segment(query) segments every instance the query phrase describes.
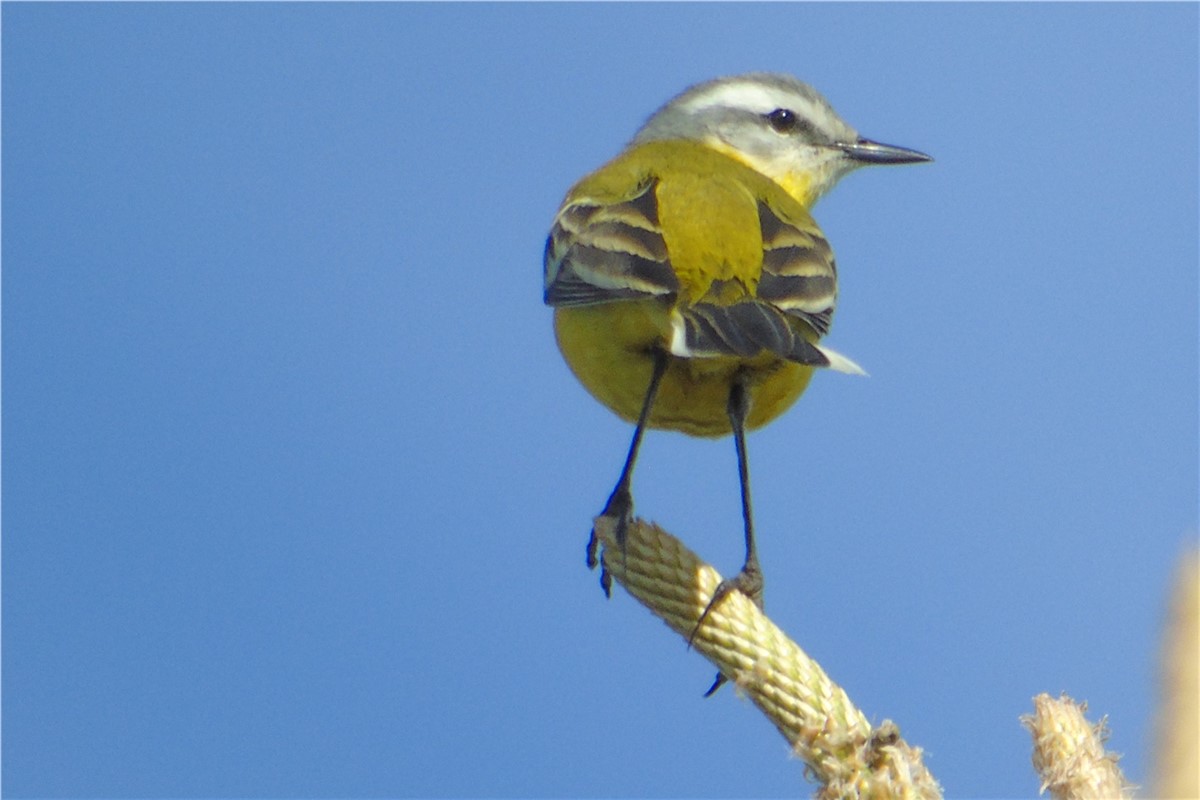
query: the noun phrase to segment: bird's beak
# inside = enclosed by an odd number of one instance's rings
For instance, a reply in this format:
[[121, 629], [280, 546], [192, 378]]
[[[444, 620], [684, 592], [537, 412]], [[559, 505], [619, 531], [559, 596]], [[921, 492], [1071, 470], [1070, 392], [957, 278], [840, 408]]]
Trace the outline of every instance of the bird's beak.
[[906, 164], [933, 161], [932, 157], [919, 151], [891, 145], [884, 144], [861, 138], [852, 143], [845, 143], [837, 145], [847, 157], [863, 164]]

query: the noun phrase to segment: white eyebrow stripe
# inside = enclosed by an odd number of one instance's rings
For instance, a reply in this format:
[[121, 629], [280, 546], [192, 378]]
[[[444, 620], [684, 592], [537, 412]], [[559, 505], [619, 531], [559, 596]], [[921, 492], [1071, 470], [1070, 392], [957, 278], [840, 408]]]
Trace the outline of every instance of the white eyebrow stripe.
[[777, 109], [784, 108], [795, 111], [801, 118], [808, 119], [820, 128], [833, 127], [836, 117], [826, 105], [814, 99], [776, 88], [749, 82], [723, 84], [688, 99], [680, 104], [679, 108], [686, 113], [695, 114], [711, 108], [738, 108], [765, 115]]
[[764, 113], [786, 106], [800, 99], [789, 93], [782, 93], [760, 84], [747, 82], [722, 84], [700, 93], [681, 104], [681, 108], [690, 113], [714, 107], [726, 107], [743, 108]]

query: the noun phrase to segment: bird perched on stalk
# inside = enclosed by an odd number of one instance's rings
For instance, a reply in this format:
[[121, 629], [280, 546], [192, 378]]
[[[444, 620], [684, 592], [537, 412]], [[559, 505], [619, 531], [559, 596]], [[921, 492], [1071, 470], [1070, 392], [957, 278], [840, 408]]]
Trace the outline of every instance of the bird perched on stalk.
[[[832, 250], [808, 209], [845, 174], [863, 165], [906, 164], [932, 160], [924, 153], [863, 139], [813, 88], [786, 74], [753, 73], [708, 81], [689, 88], [652, 115], [621, 154], [571, 187], [554, 220], [544, 254], [544, 302], [553, 307], [558, 346], [574, 374], [594, 397], [636, 427], [620, 476], [600, 515], [611, 519], [622, 551], [633, 515], [632, 474], [645, 428], [670, 429], [701, 437], [734, 435], [744, 524], [745, 560], [739, 573], [719, 584], [695, 629], [728, 592], [739, 590], [761, 607], [763, 582], [755, 542], [744, 432], [763, 426], [787, 410], [804, 391], [817, 367], [861, 374], [856, 363], [819, 343], [830, 327], [837, 296], [837, 275]], [[598, 565], [595, 529], [586, 547], [589, 568]], [[607, 594], [612, 579], [604, 568], [601, 580]]]

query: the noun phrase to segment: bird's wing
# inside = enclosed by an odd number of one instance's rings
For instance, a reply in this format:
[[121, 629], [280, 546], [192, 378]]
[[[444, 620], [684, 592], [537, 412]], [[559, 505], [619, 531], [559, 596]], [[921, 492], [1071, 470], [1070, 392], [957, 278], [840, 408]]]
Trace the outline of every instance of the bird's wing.
[[679, 282], [672, 268], [658, 218], [657, 179], [649, 179], [635, 186], [629, 194], [614, 201], [583, 197], [568, 200], [557, 214], [547, 241], [544, 256], [544, 302], [552, 306], [583, 306], [620, 300], [672, 295], [679, 289]]
[[[733, 260], [745, 268], [723, 277], [712, 273], [729, 264], [714, 255], [728, 251], [732, 238], [725, 229], [733, 219], [712, 219], [700, 211], [720, 186], [709, 184], [706, 191], [696, 191], [677, 179], [673, 185], [685, 201], [678, 204], [673, 194], [670, 209], [677, 228], [688, 228], [687, 235], [674, 234], [675, 247], [683, 248], [683, 263], [673, 264], [660, 221], [659, 178], [651, 176], [632, 182], [628, 192], [614, 194], [608, 191], [571, 193], [556, 217], [545, 247], [544, 301], [554, 307], [586, 306], [631, 299], [662, 298], [674, 304], [669, 352], [684, 358], [729, 357], [749, 358], [766, 351], [799, 363], [851, 372], [863, 371], [852, 361], [814, 342], [828, 331], [836, 297], [836, 271], [831, 249], [815, 223], [801, 208], [787, 209], [790, 198], [775, 205], [760, 197], [755, 211], [761, 232], [761, 251], [757, 243]], [[677, 266], [685, 267], [687, 285], [683, 287]], [[745, 221], [752, 225], [755, 218], [748, 211]], [[712, 269], [693, 268], [702, 263]]]
[[854, 374], [865, 374], [861, 367], [848, 358], [807, 338], [794, 323], [794, 318], [765, 301], [749, 299], [726, 305], [702, 302], [677, 309], [673, 317], [672, 335], [668, 346], [671, 354], [686, 358], [727, 357], [750, 358], [767, 351], [792, 362]]
[[798, 363], [858, 374], [863, 370], [851, 360], [815, 342], [828, 331], [836, 300], [836, 269], [831, 248], [808, 214], [778, 212], [760, 198], [756, 205], [762, 240], [762, 259], [758, 279], [751, 292], [731, 302], [700, 302], [677, 308], [670, 348], [674, 354], [685, 357], [731, 356], [749, 358], [766, 351]]
[[805, 213], [804, 218], [791, 217], [776, 211], [766, 202], [759, 199], [758, 210], [763, 246], [762, 272], [755, 297], [781, 311], [806, 323], [818, 337], [828, 333], [837, 296], [836, 265], [830, 246], [815, 223]]

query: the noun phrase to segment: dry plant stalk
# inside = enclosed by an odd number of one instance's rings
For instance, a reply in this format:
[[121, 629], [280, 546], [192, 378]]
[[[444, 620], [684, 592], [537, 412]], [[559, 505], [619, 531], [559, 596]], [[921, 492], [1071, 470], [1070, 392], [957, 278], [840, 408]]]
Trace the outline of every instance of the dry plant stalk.
[[1158, 725], [1156, 736], [1154, 798], [1200, 798], [1200, 550], [1186, 553], [1181, 562], [1167, 620], [1162, 657]]
[[[771, 720], [821, 786], [817, 798], [941, 798], [940, 787], [921, 762], [921, 750], [903, 742], [895, 725], [887, 721], [874, 729], [839, 686], [752, 603], [738, 592], [733, 592], [711, 611], [693, 641], [693, 647], [710, 661]], [[690, 636], [722, 576], [672, 536], [656, 526], [637, 519], [630, 527], [624, 555], [616, 544], [611, 520], [601, 517], [596, 519], [596, 531], [604, 545], [604, 567], [626, 590], [686, 640]]]
[[1126, 782], [1117, 764], [1118, 756], [1105, 751], [1103, 743], [1107, 736], [1104, 720], [1093, 727], [1085, 717], [1086, 704], [1078, 704], [1065, 695], [1056, 700], [1044, 693], [1034, 698], [1035, 713], [1022, 717], [1022, 721], [1032, 734], [1034, 743], [1033, 758], [1034, 767], [1042, 781], [1041, 791], [1050, 793], [1055, 800], [1114, 800], [1131, 796], [1131, 788]]

